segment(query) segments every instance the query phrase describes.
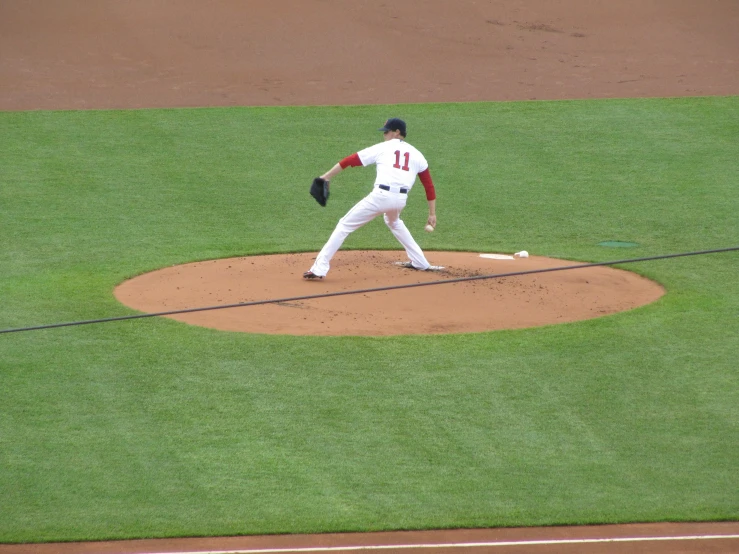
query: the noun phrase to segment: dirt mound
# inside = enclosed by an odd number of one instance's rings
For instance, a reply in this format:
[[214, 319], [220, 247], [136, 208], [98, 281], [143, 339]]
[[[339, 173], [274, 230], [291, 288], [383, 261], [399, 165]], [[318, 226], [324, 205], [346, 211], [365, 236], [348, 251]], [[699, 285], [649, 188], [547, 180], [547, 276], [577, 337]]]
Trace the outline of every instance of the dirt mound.
[[[403, 251], [340, 251], [334, 259], [330, 273], [324, 280], [305, 281], [301, 275], [312, 263], [315, 255], [306, 253], [248, 257], [206, 261], [165, 268], [139, 276], [120, 285], [115, 291], [116, 298], [125, 305], [147, 313], [153, 313], [254, 302], [275, 301], [265, 304], [202, 311], [168, 316], [183, 322], [222, 330], [274, 334], [311, 335], [381, 335], [458, 333], [531, 327], [588, 319], [627, 310], [653, 302], [665, 293], [661, 286], [634, 273], [605, 266], [589, 267], [486, 279], [460, 280], [466, 278], [515, 273], [548, 268], [571, 267], [580, 263], [542, 257], [493, 259], [468, 252], [427, 252], [432, 264], [446, 267], [443, 271], [424, 272], [406, 269], [394, 263], [406, 259]], [[369, 291], [394, 286], [405, 287], [392, 290]], [[329, 295], [316, 298], [304, 298], [315, 295]]]

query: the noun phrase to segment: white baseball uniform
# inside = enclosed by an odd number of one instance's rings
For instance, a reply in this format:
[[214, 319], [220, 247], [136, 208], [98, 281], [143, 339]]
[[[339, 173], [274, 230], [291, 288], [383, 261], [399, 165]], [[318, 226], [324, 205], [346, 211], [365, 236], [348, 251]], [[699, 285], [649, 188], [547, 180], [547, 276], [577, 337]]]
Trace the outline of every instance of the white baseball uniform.
[[[331, 260], [349, 234], [372, 220], [380, 214], [384, 214], [384, 221], [395, 237], [403, 246], [413, 266], [418, 269], [427, 270], [430, 265], [421, 249], [399, 216], [406, 205], [408, 195], [416, 180], [417, 174], [428, 171], [428, 164], [424, 156], [413, 146], [401, 139], [392, 139], [374, 145], [358, 152], [342, 161], [342, 168], [351, 165], [376, 165], [377, 174], [372, 192], [356, 204], [338, 223], [332, 234], [318, 255], [310, 271], [317, 276], [324, 276], [328, 273]], [[429, 177], [424, 185], [431, 182]], [[433, 195], [433, 183], [431, 189]]]

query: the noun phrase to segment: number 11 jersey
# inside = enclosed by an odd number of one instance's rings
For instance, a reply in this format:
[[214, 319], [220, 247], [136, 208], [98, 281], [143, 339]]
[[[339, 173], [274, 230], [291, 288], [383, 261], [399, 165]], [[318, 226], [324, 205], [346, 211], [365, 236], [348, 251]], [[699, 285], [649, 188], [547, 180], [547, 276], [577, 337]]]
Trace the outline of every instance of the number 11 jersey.
[[372, 146], [357, 152], [357, 154], [363, 166], [376, 164], [377, 175], [375, 181], [375, 185], [386, 185], [411, 188], [415, 182], [417, 174], [429, 169], [427, 161], [420, 151], [408, 143], [400, 139], [392, 139]]

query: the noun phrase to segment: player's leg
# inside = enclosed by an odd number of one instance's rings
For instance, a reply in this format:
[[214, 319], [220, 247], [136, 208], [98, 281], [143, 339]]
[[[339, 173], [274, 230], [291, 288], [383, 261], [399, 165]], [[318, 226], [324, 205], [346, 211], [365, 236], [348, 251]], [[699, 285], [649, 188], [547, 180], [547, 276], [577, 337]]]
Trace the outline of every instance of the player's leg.
[[421, 270], [429, 269], [430, 265], [420, 247], [416, 242], [402, 220], [400, 218], [401, 209], [394, 209], [386, 211], [384, 215], [384, 221], [395, 237], [405, 249], [409, 259], [414, 267]]
[[352, 232], [369, 222], [381, 213], [380, 208], [375, 200], [369, 195], [357, 203], [344, 217], [340, 219], [332, 234], [317, 256], [316, 260], [310, 270], [310, 272], [319, 277], [323, 277], [328, 273], [330, 266], [330, 261], [342, 245], [347, 236]]

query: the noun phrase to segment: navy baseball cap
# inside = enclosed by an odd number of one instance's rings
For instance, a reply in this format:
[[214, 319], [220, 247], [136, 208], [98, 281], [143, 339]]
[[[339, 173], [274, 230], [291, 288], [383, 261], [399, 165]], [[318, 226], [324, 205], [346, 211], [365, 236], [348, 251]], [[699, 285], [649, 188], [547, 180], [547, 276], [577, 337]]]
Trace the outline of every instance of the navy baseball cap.
[[388, 131], [400, 131], [402, 136], [406, 136], [406, 123], [402, 119], [396, 118], [389, 118], [385, 123], [385, 124], [379, 131], [387, 132]]

